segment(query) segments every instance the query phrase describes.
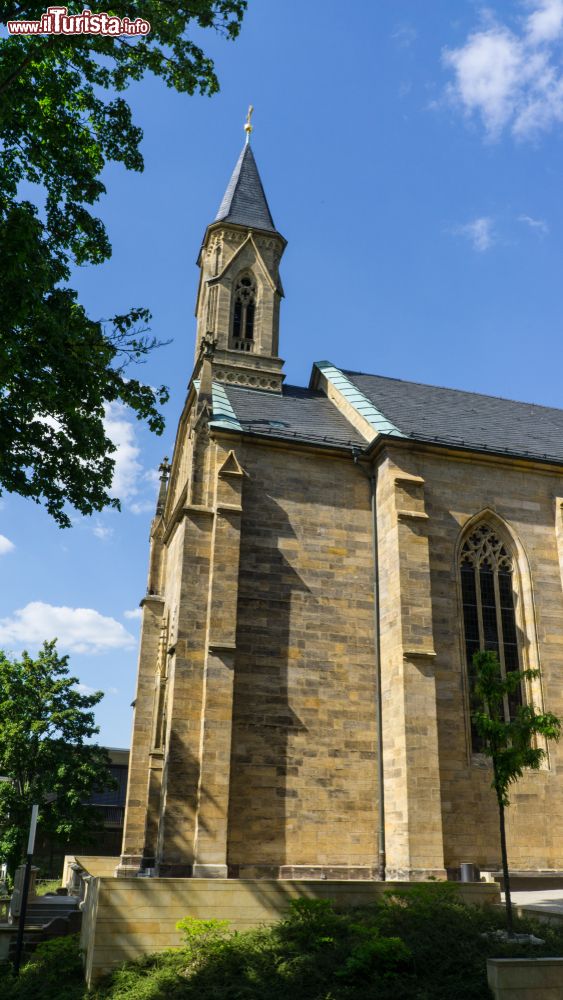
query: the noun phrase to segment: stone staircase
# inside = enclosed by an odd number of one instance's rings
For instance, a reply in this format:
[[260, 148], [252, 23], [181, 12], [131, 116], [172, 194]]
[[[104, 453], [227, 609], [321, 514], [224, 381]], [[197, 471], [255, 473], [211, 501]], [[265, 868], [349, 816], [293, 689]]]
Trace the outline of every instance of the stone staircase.
[[[79, 908], [80, 897], [47, 895], [40, 897], [31, 897], [27, 906], [23, 946], [23, 960], [27, 961], [39, 943], [58, 937], [79, 933], [82, 920], [82, 912]], [[0, 963], [14, 960], [16, 941], [18, 930], [18, 917], [16, 916], [11, 923], [0, 923]]]
[[[26, 925], [45, 926], [55, 919], [65, 919], [76, 913], [80, 916], [79, 906], [80, 898], [72, 896], [46, 895], [29, 899], [26, 914]], [[71, 923], [76, 923], [75, 918]]]

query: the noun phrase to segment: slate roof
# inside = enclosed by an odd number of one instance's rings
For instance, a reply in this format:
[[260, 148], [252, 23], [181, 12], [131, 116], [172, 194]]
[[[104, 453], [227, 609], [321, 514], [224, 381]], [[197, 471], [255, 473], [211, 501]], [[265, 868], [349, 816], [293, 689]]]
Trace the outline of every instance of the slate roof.
[[462, 446], [479, 450], [558, 461], [563, 461], [563, 410], [465, 391], [433, 386], [380, 376], [342, 370], [346, 376], [402, 434], [415, 439]]
[[252, 150], [248, 142], [243, 148], [230, 180], [217, 215], [215, 221], [226, 221], [252, 228], [273, 232], [277, 231], [272, 218]]
[[243, 432], [265, 435], [276, 438], [307, 441], [320, 444], [349, 447], [357, 446], [365, 447], [366, 441], [337, 409], [331, 401], [321, 392], [289, 385], [284, 385], [281, 394], [247, 389], [225, 385], [226, 394]]

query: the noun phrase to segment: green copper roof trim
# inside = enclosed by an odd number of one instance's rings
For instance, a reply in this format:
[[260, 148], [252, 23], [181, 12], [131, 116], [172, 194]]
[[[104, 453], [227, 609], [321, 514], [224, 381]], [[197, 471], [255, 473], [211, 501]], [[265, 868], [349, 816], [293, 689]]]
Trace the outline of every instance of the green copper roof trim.
[[242, 431], [242, 427], [238, 420], [226, 393], [223, 385], [214, 382], [212, 388], [213, 410], [213, 414], [210, 426]]
[[[226, 429], [231, 429], [242, 432], [242, 428], [231, 405], [224, 388], [221, 384], [213, 382], [212, 389], [212, 403], [213, 412], [210, 426]], [[196, 379], [193, 384], [199, 395], [200, 380]]]
[[340, 393], [349, 404], [364, 418], [377, 433], [405, 437], [403, 433], [380, 412], [377, 408], [348, 378], [343, 372], [326, 360], [313, 363]]

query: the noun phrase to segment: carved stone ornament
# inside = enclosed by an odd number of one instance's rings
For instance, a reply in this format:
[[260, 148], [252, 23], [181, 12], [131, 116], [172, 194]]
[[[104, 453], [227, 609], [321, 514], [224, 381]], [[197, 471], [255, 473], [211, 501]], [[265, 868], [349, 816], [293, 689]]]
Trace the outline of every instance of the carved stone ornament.
[[470, 564], [477, 567], [487, 566], [492, 569], [501, 569], [513, 571], [512, 559], [504, 544], [490, 526], [485, 523], [478, 526], [468, 537], [463, 546], [461, 554], [461, 562]]

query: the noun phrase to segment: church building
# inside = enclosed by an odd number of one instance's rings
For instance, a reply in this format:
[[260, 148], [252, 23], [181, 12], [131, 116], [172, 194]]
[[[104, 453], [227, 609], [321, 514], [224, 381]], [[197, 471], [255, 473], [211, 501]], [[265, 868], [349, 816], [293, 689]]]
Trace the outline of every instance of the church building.
[[[507, 718], [524, 702], [563, 715], [563, 411], [348, 370], [340, 359], [315, 361], [308, 388], [284, 384], [281, 263], [286, 243], [272, 218], [253, 154], [248, 135], [215, 219], [207, 228], [200, 253], [195, 362], [170, 464], [161, 465], [161, 486], [150, 535], [150, 565], [143, 617], [123, 847], [117, 875], [247, 878], [411, 879], [444, 878], [465, 862], [496, 869], [500, 861], [497, 811], [490, 770], [471, 723], [473, 697], [472, 656], [477, 649], [496, 650], [503, 672], [534, 667], [540, 674], [504, 705]], [[545, 765], [514, 785], [507, 814], [509, 857], [514, 870], [563, 870], [563, 746], [551, 745]]]

